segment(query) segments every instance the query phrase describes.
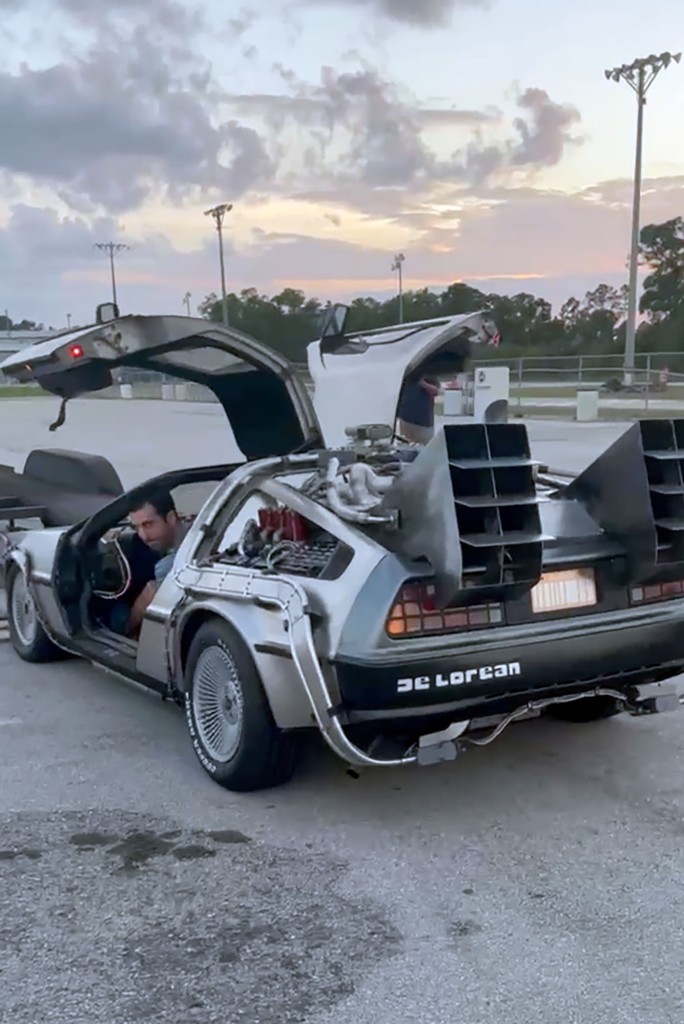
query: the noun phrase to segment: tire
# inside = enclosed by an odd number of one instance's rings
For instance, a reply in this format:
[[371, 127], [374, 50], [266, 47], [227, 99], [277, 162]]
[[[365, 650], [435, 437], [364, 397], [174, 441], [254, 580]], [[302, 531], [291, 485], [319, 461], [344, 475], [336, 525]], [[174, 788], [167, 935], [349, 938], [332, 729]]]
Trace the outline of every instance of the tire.
[[[289, 781], [296, 767], [298, 743], [294, 735], [282, 732], [275, 724], [258, 672], [245, 642], [225, 620], [215, 618], [201, 626], [191, 644], [185, 669], [186, 686], [185, 703], [186, 718], [194, 750], [202, 766], [216, 783], [233, 792], [248, 792], [274, 787]], [[213, 709], [219, 711], [221, 735], [215, 738], [207, 735], [206, 716]], [[227, 696], [229, 703], [217, 709]]]
[[10, 641], [15, 651], [24, 661], [32, 663], [45, 663], [62, 660], [66, 654], [50, 640], [39, 622], [34, 600], [29, 592], [25, 575], [18, 566], [12, 565], [7, 572], [7, 613]]
[[579, 724], [584, 724], [596, 721], [605, 720], [619, 715], [622, 710], [616, 699], [608, 696], [601, 696], [552, 705], [547, 708], [547, 714], [554, 719]]

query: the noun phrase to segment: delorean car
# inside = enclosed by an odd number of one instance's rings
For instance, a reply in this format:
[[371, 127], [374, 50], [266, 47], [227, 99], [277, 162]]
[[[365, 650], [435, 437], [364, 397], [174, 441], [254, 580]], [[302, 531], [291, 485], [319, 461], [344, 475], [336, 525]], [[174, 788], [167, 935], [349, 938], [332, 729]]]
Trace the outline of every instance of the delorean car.
[[99, 307], [95, 325], [26, 348], [0, 365], [2, 373], [21, 382], [35, 382], [62, 401], [57, 428], [74, 397], [109, 387], [122, 369], [150, 370], [209, 387], [225, 413], [244, 459], [235, 463], [166, 472], [152, 481], [180, 497], [205, 488], [194, 509], [185, 503], [188, 531], [134, 639], [110, 628], [109, 611], [114, 601], [133, 601], [154, 574], [154, 557], [127, 518], [148, 481], [125, 492], [114, 467], [100, 456], [46, 447], [30, 452], [23, 471], [0, 469], [0, 514], [6, 521], [3, 559], [11, 644], [21, 659], [36, 663], [76, 656], [155, 691], [184, 708], [192, 744], [200, 764], [218, 784], [237, 792], [284, 784], [294, 773], [303, 735], [316, 729], [352, 775], [373, 767], [437, 763], [494, 740], [510, 722], [546, 714], [581, 723], [620, 714], [645, 715], [680, 707], [675, 678], [684, 668], [684, 420], [638, 421], [579, 475], [550, 470], [533, 459], [525, 424], [498, 417], [481, 423], [465, 417], [446, 423], [426, 446], [412, 444], [396, 434], [397, 406], [405, 379], [424, 373], [444, 378], [460, 371], [473, 347], [491, 341], [497, 329], [485, 311], [349, 335], [343, 307], [331, 307], [319, 340], [307, 347], [309, 381], [275, 349], [234, 329], [184, 316], [121, 316], [116, 308]]

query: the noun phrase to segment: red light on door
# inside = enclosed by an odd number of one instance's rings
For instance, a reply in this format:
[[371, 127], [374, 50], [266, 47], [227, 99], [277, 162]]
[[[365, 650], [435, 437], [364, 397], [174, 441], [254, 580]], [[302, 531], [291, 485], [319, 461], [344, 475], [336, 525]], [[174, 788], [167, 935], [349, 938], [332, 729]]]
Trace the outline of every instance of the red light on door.
[[76, 344], [70, 347], [70, 353], [71, 357], [75, 359], [83, 357], [83, 350], [81, 346]]

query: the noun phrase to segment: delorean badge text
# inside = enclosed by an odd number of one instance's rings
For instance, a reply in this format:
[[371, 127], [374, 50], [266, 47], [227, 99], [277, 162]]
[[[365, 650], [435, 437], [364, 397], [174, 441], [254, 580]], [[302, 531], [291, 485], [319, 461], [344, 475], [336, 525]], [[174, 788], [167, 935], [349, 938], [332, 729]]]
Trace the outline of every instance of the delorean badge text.
[[424, 676], [399, 679], [397, 683], [397, 693], [405, 693], [455, 687], [469, 684], [478, 681], [487, 681], [521, 675], [521, 665], [517, 662], [512, 663], [505, 663], [452, 672], [448, 674], [439, 673], [433, 676]]

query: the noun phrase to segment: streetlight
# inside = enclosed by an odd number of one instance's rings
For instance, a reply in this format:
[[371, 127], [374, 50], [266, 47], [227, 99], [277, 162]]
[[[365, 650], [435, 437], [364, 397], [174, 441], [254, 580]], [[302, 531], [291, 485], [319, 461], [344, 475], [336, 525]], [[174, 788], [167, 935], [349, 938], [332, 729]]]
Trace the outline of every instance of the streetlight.
[[187, 292], [184, 297], [183, 301], [187, 310], [187, 314], [190, 318], [191, 314], [190, 304], [191, 292]]
[[679, 63], [682, 55], [666, 52], [636, 60], [631, 64], [608, 69], [604, 72], [606, 79], [617, 82], [624, 80], [637, 95], [638, 111], [632, 230], [629, 269], [629, 286], [625, 352], [624, 379], [627, 384], [631, 383], [635, 360], [636, 317], [637, 313], [637, 281], [641, 194], [643, 130], [643, 117], [646, 100], [646, 93], [661, 70], [668, 67], [672, 61]]
[[122, 243], [115, 243], [110, 241], [106, 243], [95, 243], [94, 248], [109, 253], [111, 273], [113, 303], [118, 308], [116, 288], [116, 284], [114, 260], [114, 254], [123, 251], [129, 250], [129, 246]]
[[205, 216], [211, 216], [215, 221], [218, 234], [221, 277], [223, 320], [224, 327], [228, 327], [228, 311], [225, 278], [225, 272], [222, 228], [225, 215], [233, 209], [233, 204], [223, 203], [205, 211]]
[[403, 324], [403, 280], [402, 265], [406, 258], [402, 252], [396, 255], [391, 269], [398, 272], [398, 286], [399, 308], [399, 322]]
[[67, 329], [70, 330], [71, 328], [71, 319], [72, 315], [71, 313], [67, 313]]

